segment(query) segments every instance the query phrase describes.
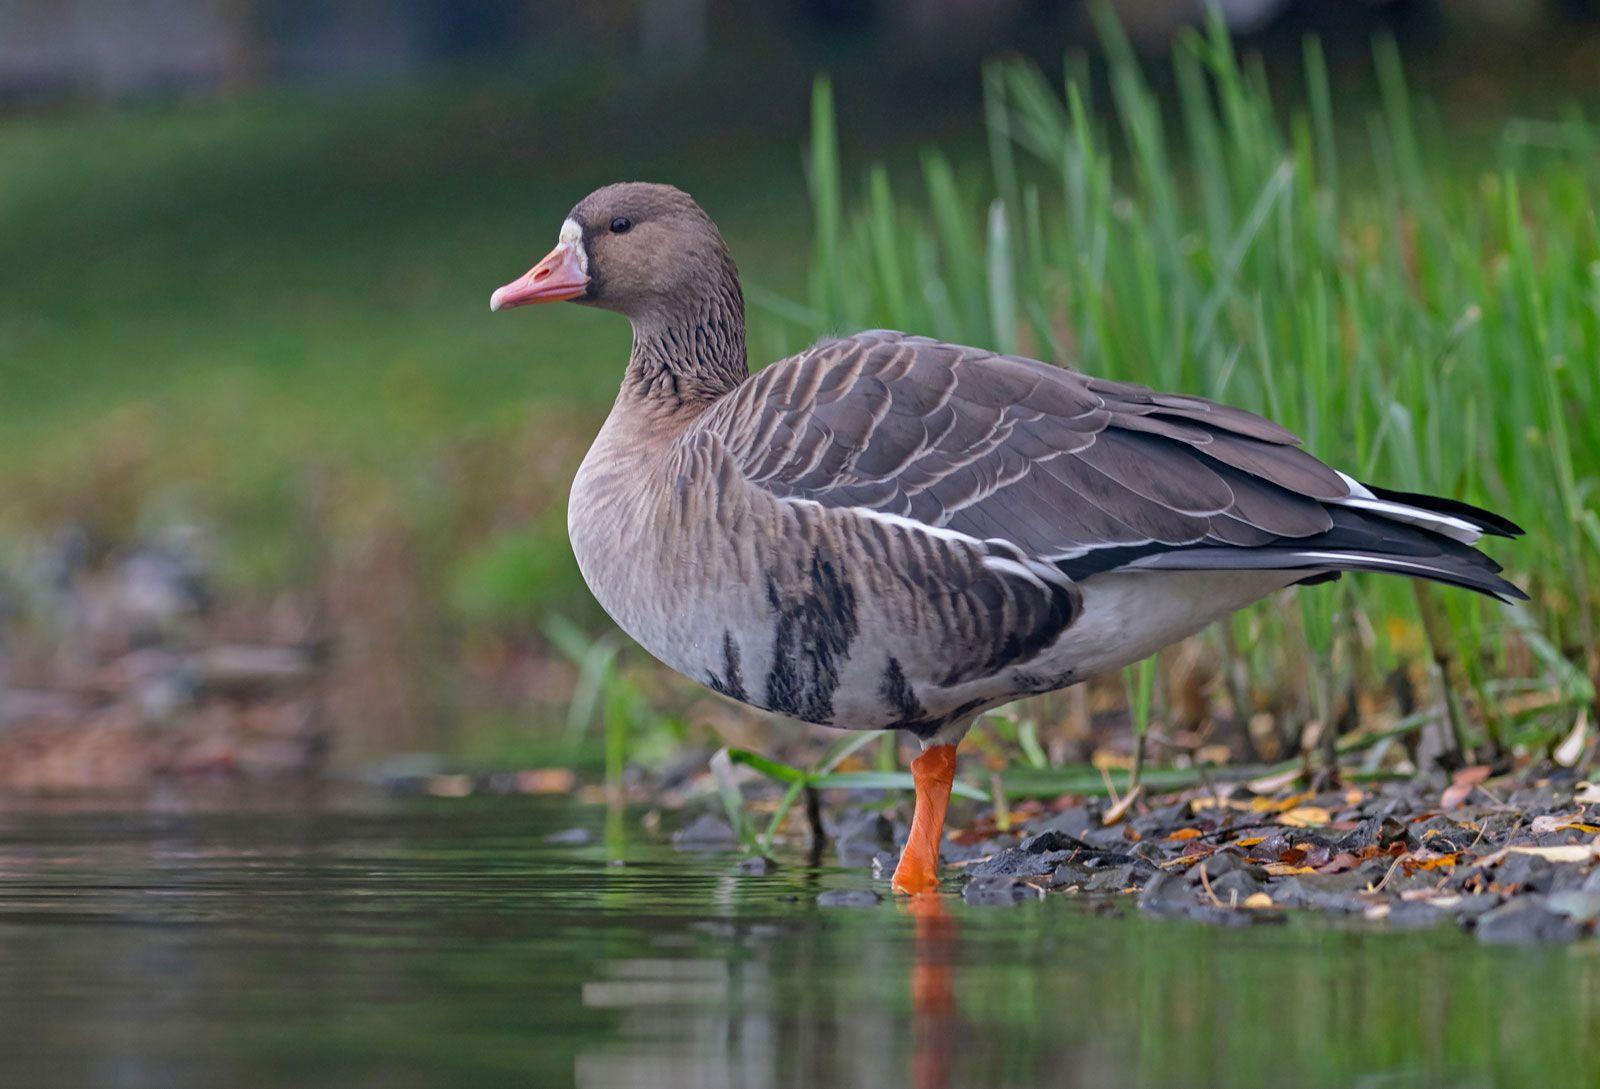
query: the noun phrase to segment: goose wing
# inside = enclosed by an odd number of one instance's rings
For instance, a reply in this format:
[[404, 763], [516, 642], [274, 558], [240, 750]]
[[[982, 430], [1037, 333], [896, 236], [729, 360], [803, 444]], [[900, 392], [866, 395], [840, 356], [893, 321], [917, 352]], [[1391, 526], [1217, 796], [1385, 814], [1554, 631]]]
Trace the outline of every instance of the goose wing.
[[780, 498], [845, 508], [911, 529], [961, 535], [1024, 564], [1036, 574], [1044, 564], [1075, 582], [1111, 570], [1268, 569], [1387, 569], [1450, 582], [1505, 598], [1522, 596], [1489, 559], [1469, 546], [1484, 532], [1508, 534], [1517, 527], [1465, 504], [1369, 489], [1304, 452], [1294, 434], [1258, 415], [1198, 397], [1164, 394], [1027, 359], [886, 331], [872, 331], [821, 343], [757, 373], [708, 414], [700, 426], [715, 431], [748, 480]]

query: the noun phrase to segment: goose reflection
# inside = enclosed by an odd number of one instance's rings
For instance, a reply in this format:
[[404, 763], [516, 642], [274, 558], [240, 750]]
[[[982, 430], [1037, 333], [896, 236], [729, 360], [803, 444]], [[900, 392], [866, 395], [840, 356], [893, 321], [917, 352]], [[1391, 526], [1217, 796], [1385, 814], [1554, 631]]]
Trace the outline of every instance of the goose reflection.
[[904, 905], [904, 910], [912, 916], [915, 924], [912, 950], [911, 985], [913, 1053], [912, 1058], [912, 1082], [916, 1089], [946, 1089], [954, 1036], [956, 1007], [951, 965], [957, 924], [937, 893], [913, 895]]
[[[602, 963], [582, 988], [583, 1007], [613, 1021], [607, 1039], [579, 1049], [574, 1072], [578, 1087], [760, 1087], [778, 1085], [874, 1085], [942, 1089], [950, 1084], [960, 1026], [953, 977], [959, 944], [958, 919], [939, 895], [926, 894], [860, 911], [823, 911], [792, 919], [752, 921], [702, 920], [654, 956], [618, 958]], [[698, 955], [708, 940], [717, 944], [717, 956]], [[834, 956], [841, 944], [856, 951], [846, 961]]]

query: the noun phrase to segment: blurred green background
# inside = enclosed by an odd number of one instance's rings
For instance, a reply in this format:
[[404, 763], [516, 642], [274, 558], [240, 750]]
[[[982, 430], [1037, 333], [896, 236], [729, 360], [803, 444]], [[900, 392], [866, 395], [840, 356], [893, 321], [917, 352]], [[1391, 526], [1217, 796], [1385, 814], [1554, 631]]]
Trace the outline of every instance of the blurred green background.
[[[813, 78], [832, 75], [843, 190], [852, 200], [875, 162], [901, 193], [920, 192], [923, 148], [938, 148], [977, 230], [993, 189], [992, 130], [984, 129], [984, 60], [1026, 56], [1059, 88], [1064, 67], [1098, 90], [1088, 107], [1111, 127], [1116, 99], [1087, 7], [1039, 0], [770, 0], [642, 0], [561, 5], [505, 0], [313, 4], [287, 0], [133, 0], [124, 4], [11, 2], [0, 14], [0, 654], [0, 787], [65, 789], [144, 771], [246, 770], [428, 749], [500, 762], [560, 755], [577, 670], [551, 646], [550, 624], [594, 638], [608, 630], [579, 580], [564, 537], [566, 483], [615, 391], [629, 339], [624, 321], [574, 306], [490, 318], [487, 295], [546, 252], [567, 209], [593, 187], [626, 177], [674, 182], [694, 194], [723, 227], [747, 281], [755, 366], [878, 305], [816, 305], [819, 229], [809, 176]], [[1507, 125], [1569, 120], [1600, 91], [1600, 20], [1588, 3], [1253, 2], [1221, 4], [1227, 28], [1267, 101], [1299, 109], [1306, 35], [1323, 42], [1347, 189], [1361, 190], [1377, 167], [1364, 118], [1384, 108], [1372, 41], [1393, 41], [1414, 97], [1425, 102], [1426, 168], [1475, 193], [1496, 171]], [[1130, 0], [1114, 7], [1158, 102], [1177, 113], [1182, 89], [1169, 50], [1202, 5]], [[650, 673], [641, 690], [679, 724], [730, 715]], [[1204, 177], [1174, 125], [1173, 189], [1187, 202]], [[1592, 627], [1555, 643], [1581, 673], [1592, 667]], [[1119, 358], [1125, 376], [1153, 382], [1169, 370]], [[72, 731], [87, 722], [114, 739], [88, 751]], [[185, 738], [149, 756], [153, 723]], [[1431, 479], [1431, 487], [1458, 495], [1463, 479]], [[1349, 435], [1319, 444], [1328, 456], [1348, 449]], [[844, 267], [837, 291], [867, 282]], [[67, 753], [41, 772], [39, 752]]]

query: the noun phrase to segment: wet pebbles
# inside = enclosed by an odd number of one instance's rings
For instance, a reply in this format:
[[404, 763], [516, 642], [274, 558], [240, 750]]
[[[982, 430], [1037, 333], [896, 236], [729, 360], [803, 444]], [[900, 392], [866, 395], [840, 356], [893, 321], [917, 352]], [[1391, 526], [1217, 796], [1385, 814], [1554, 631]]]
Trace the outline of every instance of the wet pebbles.
[[[1077, 804], [1038, 814], [1018, 830], [981, 839], [957, 833], [945, 862], [964, 878], [963, 898], [972, 904], [1014, 904], [1054, 894], [1113, 902], [1122, 897], [1150, 915], [1230, 926], [1282, 922], [1291, 911], [1331, 914], [1394, 930], [1458, 924], [1489, 944], [1568, 941], [1594, 935], [1600, 923], [1600, 806], [1577, 801], [1584, 786], [1565, 779], [1522, 776], [1484, 783], [1480, 804], [1461, 804], [1440, 779], [1350, 788], [1318, 794], [1255, 795], [1241, 786], [1226, 794], [1192, 794], [1153, 802], [1112, 827], [1103, 825], [1101, 802]], [[877, 871], [892, 869], [893, 856], [879, 855]]]

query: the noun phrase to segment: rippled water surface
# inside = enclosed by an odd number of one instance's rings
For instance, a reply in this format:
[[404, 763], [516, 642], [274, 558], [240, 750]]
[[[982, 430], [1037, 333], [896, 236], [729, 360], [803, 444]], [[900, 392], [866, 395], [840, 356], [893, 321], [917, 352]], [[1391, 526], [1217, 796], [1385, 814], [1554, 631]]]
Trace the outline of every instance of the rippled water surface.
[[[0, 811], [0, 1084], [83, 1086], [688, 1086], [1572, 1086], [1600, 1084], [1600, 956], [1594, 948], [1485, 949], [1451, 930], [1388, 934], [1307, 921], [1235, 930], [1093, 912], [1060, 898], [1013, 908], [966, 906], [955, 896], [917, 907], [818, 908], [815, 896], [828, 889], [873, 887], [865, 873], [788, 863], [769, 876], [740, 876], [730, 855], [682, 854], [640, 832], [636, 819], [523, 800], [331, 805], [295, 802], [237, 812]], [[594, 833], [589, 845], [548, 845], [545, 835], [579, 825]]]

